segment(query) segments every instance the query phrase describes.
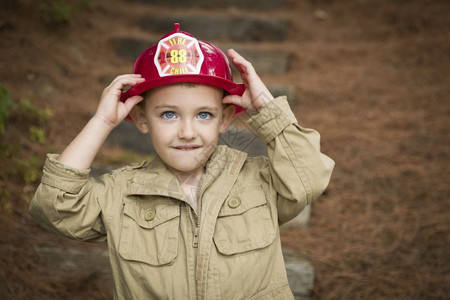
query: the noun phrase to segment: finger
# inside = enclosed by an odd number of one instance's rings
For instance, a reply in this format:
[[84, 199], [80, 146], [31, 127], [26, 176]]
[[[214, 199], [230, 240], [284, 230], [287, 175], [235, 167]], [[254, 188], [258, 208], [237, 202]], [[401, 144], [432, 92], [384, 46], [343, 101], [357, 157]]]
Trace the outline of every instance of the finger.
[[253, 109], [252, 104], [248, 97], [248, 95], [239, 96], [237, 95], [228, 95], [223, 99], [223, 103], [226, 104], [230, 104], [235, 105], [247, 110], [251, 110]]
[[120, 80], [124, 78], [142, 78], [142, 75], [140, 74], [121, 74], [123, 75], [119, 75], [112, 81]]
[[110, 84], [109, 86], [112, 87], [123, 86], [130, 85], [134, 85], [141, 82], [145, 81], [145, 77], [144, 79], [140, 74], [124, 74], [126, 75], [121, 75], [116, 77]]
[[222, 102], [225, 104], [231, 104], [240, 105], [242, 101], [242, 97], [237, 95], [228, 95], [224, 97]]
[[228, 49], [227, 53], [230, 58], [233, 62], [233, 63], [237, 61], [241, 61], [241, 62], [245, 61], [245, 58], [236, 51], [237, 50], [232, 49]]
[[142, 96], [138, 95], [128, 98], [124, 103], [125, 107], [130, 110], [136, 105], [142, 101], [143, 101], [144, 98]]
[[228, 49], [228, 54], [232, 60], [233, 63], [238, 69], [241, 74], [247, 74], [256, 73], [252, 64], [241, 55], [235, 50], [233, 49]]
[[134, 96], [133, 96], [127, 99], [123, 104], [124, 109], [122, 113], [123, 118], [125, 118], [130, 112], [133, 108], [135, 106], [144, 99], [142, 96], [138, 95]]
[[243, 80], [244, 85], [247, 87], [257, 87], [257, 86], [262, 84], [262, 82], [255, 69], [251, 63], [244, 58], [233, 49], [230, 49], [229, 52], [233, 58], [233, 62], [236, 67], [239, 71]]
[[104, 94], [106, 94], [111, 93], [115, 95], [120, 95], [125, 87], [129, 86], [133, 86], [143, 82], [145, 81], [145, 79], [141, 77], [124, 77], [120, 78], [116, 78], [106, 89], [105, 87]]
[[235, 50], [233, 49], [229, 49], [227, 52], [227, 53], [230, 57], [231, 58], [233, 59], [238, 58], [244, 60], [245, 60], [245, 58]]

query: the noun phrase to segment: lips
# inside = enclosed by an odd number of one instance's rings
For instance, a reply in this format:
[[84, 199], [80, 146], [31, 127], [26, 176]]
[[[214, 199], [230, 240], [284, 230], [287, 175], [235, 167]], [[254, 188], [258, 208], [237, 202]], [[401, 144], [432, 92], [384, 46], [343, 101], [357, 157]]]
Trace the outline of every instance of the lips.
[[192, 144], [185, 144], [187, 145], [181, 145], [175, 146], [172, 148], [178, 149], [176, 150], [188, 151], [197, 149], [201, 147], [200, 145]]

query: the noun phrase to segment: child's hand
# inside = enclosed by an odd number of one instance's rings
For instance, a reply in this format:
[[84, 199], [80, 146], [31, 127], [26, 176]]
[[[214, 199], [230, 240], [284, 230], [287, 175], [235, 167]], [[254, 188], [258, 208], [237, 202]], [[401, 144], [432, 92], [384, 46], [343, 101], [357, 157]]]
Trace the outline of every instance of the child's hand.
[[231, 58], [233, 63], [237, 68], [240, 73], [243, 83], [246, 88], [243, 96], [233, 95], [226, 96], [223, 100], [224, 103], [237, 105], [242, 107], [251, 112], [259, 111], [268, 103], [274, 99], [270, 92], [257, 74], [251, 63], [245, 59], [233, 49], [228, 50], [229, 58]]
[[95, 117], [99, 118], [109, 126], [113, 128], [126, 118], [126, 117], [134, 106], [138, 103], [143, 100], [143, 97], [138, 95], [128, 98], [125, 102], [121, 102], [120, 99], [123, 88], [127, 86], [133, 86], [144, 81], [140, 74], [127, 74], [116, 77], [109, 86], [104, 89]]

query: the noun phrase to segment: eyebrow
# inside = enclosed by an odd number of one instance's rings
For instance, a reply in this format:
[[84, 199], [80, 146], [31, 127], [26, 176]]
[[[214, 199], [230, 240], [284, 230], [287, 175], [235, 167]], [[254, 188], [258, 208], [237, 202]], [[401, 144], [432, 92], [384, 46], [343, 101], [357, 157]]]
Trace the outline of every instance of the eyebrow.
[[154, 107], [156, 108], [154, 109], [176, 109], [177, 107], [178, 106], [170, 105], [158, 105]]
[[212, 111], [217, 112], [219, 109], [217, 107], [211, 106], [203, 106], [198, 109], [198, 110], [202, 111], [204, 110], [208, 111]]
[[[202, 111], [206, 110], [207, 111], [212, 111], [216, 112], [220, 110], [216, 107], [212, 106], [203, 106], [201, 107], [200, 107], [196, 110]], [[154, 108], [159, 110], [162, 109], [176, 109], [180, 107], [173, 105], [158, 105]]]

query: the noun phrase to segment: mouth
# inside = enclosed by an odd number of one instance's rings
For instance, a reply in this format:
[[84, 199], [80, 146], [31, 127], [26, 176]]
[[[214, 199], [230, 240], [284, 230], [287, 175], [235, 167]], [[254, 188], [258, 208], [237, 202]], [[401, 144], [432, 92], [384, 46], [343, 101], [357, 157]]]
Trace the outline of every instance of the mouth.
[[197, 149], [201, 147], [200, 145], [192, 144], [185, 144], [187, 145], [182, 145], [174, 146], [173, 148], [178, 150], [185, 151], [189, 151]]

